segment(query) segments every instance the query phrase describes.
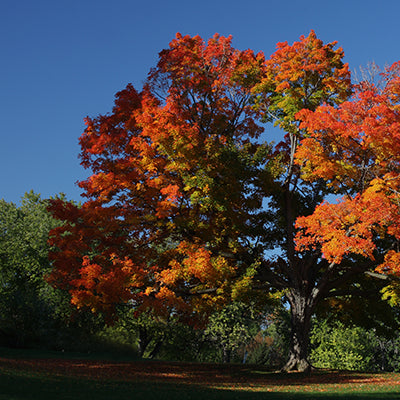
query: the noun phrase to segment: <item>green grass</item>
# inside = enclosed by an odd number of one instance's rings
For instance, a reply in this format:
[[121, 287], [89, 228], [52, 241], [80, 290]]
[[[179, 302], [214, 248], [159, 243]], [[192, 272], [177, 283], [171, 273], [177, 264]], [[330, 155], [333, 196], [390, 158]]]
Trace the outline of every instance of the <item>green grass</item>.
[[[48, 400], [133, 399], [160, 400], [167, 399], [192, 400], [235, 399], [269, 399], [274, 400], [292, 399], [296, 400], [315, 399], [400, 399], [400, 374], [367, 374], [324, 372], [313, 374], [309, 377], [296, 374], [283, 375], [271, 373], [254, 366], [210, 366], [191, 364], [167, 363], [144, 363], [139, 365], [135, 362], [119, 361], [97, 362], [97, 356], [92, 357], [88, 363], [82, 355], [41, 352], [13, 351], [0, 349], [0, 400], [24, 400], [33, 399]], [[47, 362], [42, 359], [64, 360], [60, 369], [45, 368]], [[127, 373], [133, 369], [139, 371], [144, 366], [155, 373], [146, 377]], [[160, 372], [173, 371], [172, 378], [167, 378]], [[119, 374], [112, 374], [117, 368], [121, 368]], [[38, 368], [31, 367], [37, 362]], [[69, 358], [76, 360], [70, 364]], [[189, 376], [188, 371], [193, 374]]]

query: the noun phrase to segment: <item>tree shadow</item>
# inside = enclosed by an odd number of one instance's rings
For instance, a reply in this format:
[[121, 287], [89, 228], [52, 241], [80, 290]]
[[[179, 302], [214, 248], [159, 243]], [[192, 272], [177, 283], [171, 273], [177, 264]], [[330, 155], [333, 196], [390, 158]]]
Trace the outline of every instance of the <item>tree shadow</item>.
[[310, 399], [400, 399], [400, 391], [396, 389], [400, 379], [399, 374], [369, 374], [349, 372], [317, 371], [310, 374], [296, 373], [274, 373], [260, 366], [242, 365], [226, 365], [148, 361], [134, 362], [125, 362], [73, 359], [22, 359], [0, 358], [0, 400], [59, 399], [57, 400], [104, 399], [190, 399], [194, 400], [233, 399], [274, 399], [278, 400], [289, 399], [297, 400]]
[[398, 399], [400, 395], [400, 390], [395, 392], [365, 393], [360, 392], [350, 393], [319, 393], [314, 391], [306, 393], [294, 385], [299, 382], [297, 379], [292, 381], [293, 385], [284, 380], [281, 386], [290, 386], [289, 391], [281, 392], [274, 391], [273, 386], [269, 392], [267, 386], [256, 386], [252, 388], [230, 387], [213, 388], [200, 385], [195, 382], [191, 384], [185, 383], [152, 381], [144, 382], [89, 379], [80, 377], [73, 377], [17, 370], [9, 370], [3, 369], [0, 373], [0, 400], [32, 400], [36, 399], [45, 400], [78, 400], [89, 399], [104, 400], [121, 399], [172, 400], [176, 399], [209, 400], [257, 400], [266, 399], [272, 400], [341, 399], [372, 399], [376, 400], [391, 399]]

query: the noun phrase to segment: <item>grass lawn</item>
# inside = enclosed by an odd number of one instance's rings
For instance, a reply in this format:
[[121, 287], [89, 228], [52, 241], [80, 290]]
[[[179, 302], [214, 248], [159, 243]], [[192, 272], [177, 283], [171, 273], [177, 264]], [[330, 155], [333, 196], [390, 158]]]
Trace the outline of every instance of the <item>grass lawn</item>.
[[49, 399], [53, 400], [124, 399], [195, 399], [211, 400], [216, 399], [299, 399], [400, 399], [400, 374], [376, 374], [333, 372], [319, 372], [306, 376], [297, 373], [285, 374], [271, 373], [257, 366], [197, 364], [147, 361], [129, 361], [122, 359], [101, 360], [96, 357], [85, 358], [69, 354], [23, 352], [0, 349], [0, 400]]

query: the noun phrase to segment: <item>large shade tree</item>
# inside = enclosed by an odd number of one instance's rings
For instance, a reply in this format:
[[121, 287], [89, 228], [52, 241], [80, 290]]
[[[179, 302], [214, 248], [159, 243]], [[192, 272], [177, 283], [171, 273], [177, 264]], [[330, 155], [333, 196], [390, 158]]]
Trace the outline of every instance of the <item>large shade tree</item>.
[[[80, 139], [82, 164], [94, 173], [80, 185], [88, 199], [80, 208], [57, 200], [52, 207], [54, 215], [67, 223], [52, 232], [52, 242], [60, 250], [53, 255], [55, 268], [51, 278], [54, 283], [71, 291], [73, 303], [110, 313], [117, 303], [131, 301], [136, 307], [167, 312], [173, 309], [190, 315], [193, 307], [200, 313], [213, 310], [215, 304], [223, 303], [233, 290], [239, 293], [249, 280], [250, 263], [237, 263], [246, 255], [248, 243], [257, 233], [253, 232], [252, 221], [262, 206], [262, 195], [259, 191], [258, 182], [268, 150], [267, 146], [255, 142], [263, 130], [256, 122], [258, 115], [250, 101], [254, 84], [260, 80], [264, 66], [264, 57], [249, 51], [238, 51], [231, 46], [231, 39], [217, 36], [205, 43], [200, 37], [177, 36], [168, 49], [161, 52], [158, 65], [150, 74], [140, 94], [131, 85], [117, 94], [112, 114], [87, 120], [87, 129]], [[244, 276], [239, 282], [236, 276]]]
[[[365, 278], [364, 272], [377, 266], [371, 255], [376, 248], [386, 246], [388, 241], [381, 240], [384, 232], [394, 237], [398, 234], [393, 222], [397, 209], [393, 172], [396, 164], [395, 137], [378, 128], [367, 152], [361, 149], [369, 131], [362, 124], [357, 127], [351, 116], [364, 109], [359, 102], [364, 98], [390, 110], [371, 113], [370, 120], [382, 127], [397, 119], [397, 70], [393, 69], [383, 94], [366, 84], [359, 86], [357, 98], [349, 99], [353, 89], [342, 49], [335, 49], [336, 43], [324, 44], [313, 32], [291, 45], [280, 42], [275, 53], [266, 61], [264, 54], [235, 50], [230, 39], [216, 35], [207, 42], [200, 38], [178, 35], [160, 55], [158, 65], [151, 71], [141, 93], [130, 86], [117, 94], [112, 114], [87, 119], [87, 127], [80, 140], [82, 164], [93, 174], [80, 184], [88, 200], [80, 207], [56, 199], [51, 208], [54, 216], [66, 222], [52, 232], [52, 244], [58, 248], [52, 255], [54, 267], [51, 279], [54, 284], [70, 291], [74, 304], [111, 314], [118, 303], [131, 303], [138, 311], [152, 309], [161, 313], [178, 312], [189, 317], [202, 316], [231, 299], [250, 300], [255, 290], [269, 295], [274, 290], [282, 293], [290, 304], [292, 325], [289, 359], [285, 369], [309, 369], [308, 347], [311, 318], [318, 304], [326, 298], [350, 293]], [[275, 145], [266, 143], [262, 125], [269, 121], [279, 126], [282, 137]], [[372, 221], [365, 209], [363, 192], [374, 199], [379, 195], [380, 202], [373, 201], [374, 208], [391, 216]], [[345, 195], [339, 206], [322, 202], [331, 194]], [[392, 268], [398, 253], [390, 251], [382, 268]], [[342, 250], [334, 253], [335, 243], [340, 243]], [[339, 119], [326, 124], [327, 117], [335, 118]], [[374, 168], [380, 171], [378, 175], [369, 173]], [[340, 120], [346, 115], [349, 125]], [[362, 166], [362, 172], [354, 174]]]

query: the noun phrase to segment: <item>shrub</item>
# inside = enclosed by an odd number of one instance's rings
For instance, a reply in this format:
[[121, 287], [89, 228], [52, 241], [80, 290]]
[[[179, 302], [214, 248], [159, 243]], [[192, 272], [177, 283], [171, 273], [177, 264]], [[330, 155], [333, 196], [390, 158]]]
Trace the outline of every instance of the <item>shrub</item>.
[[311, 335], [311, 345], [312, 347], [310, 357], [312, 363], [315, 367], [322, 368], [327, 368], [343, 370], [352, 370], [365, 371], [373, 369], [373, 361], [374, 347], [371, 341], [369, 332], [360, 327], [354, 326], [345, 326], [342, 322], [338, 321], [331, 323], [324, 321], [319, 321], [314, 324]]

